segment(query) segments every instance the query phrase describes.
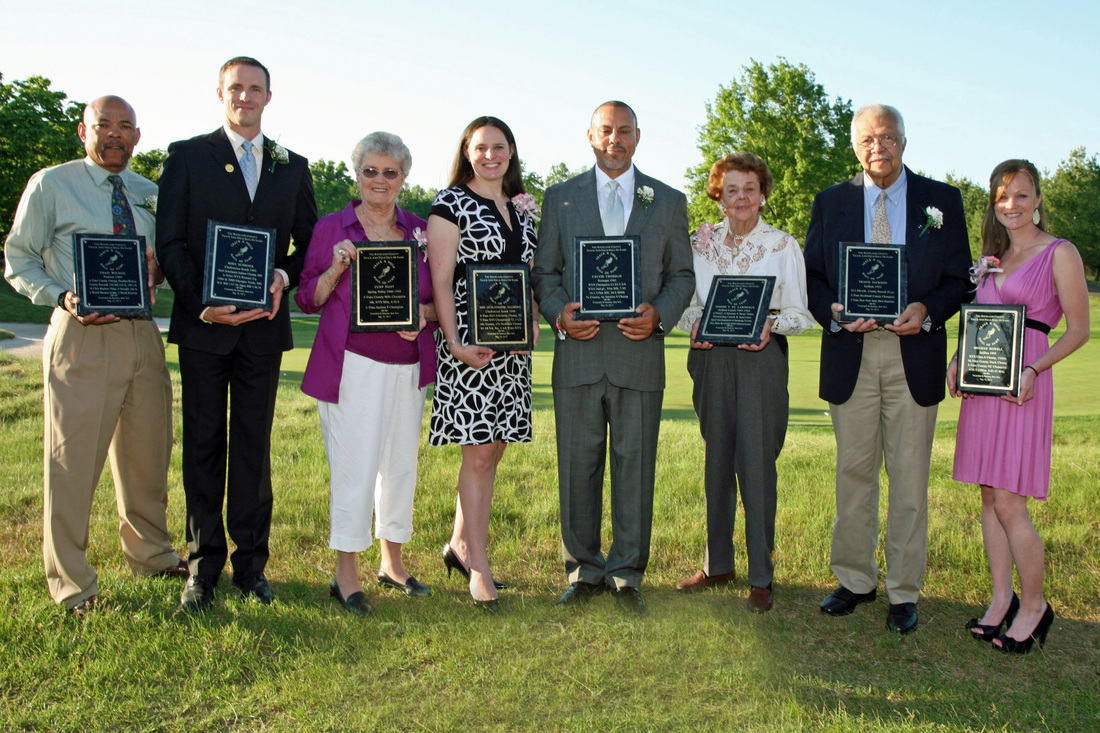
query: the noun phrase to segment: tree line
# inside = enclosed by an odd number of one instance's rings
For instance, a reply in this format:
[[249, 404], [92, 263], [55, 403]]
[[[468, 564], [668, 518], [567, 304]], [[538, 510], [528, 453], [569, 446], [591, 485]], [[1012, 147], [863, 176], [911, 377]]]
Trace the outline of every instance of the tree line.
[[[699, 162], [685, 171], [691, 227], [719, 218], [716, 206], [706, 195], [707, 174], [715, 159], [738, 150], [755, 153], [768, 163], [775, 179], [774, 191], [761, 214], [770, 223], [803, 241], [807, 229], [813, 198], [817, 192], [856, 173], [860, 167], [850, 148], [851, 99], [830, 98], [809, 67], [780, 58], [768, 66], [754, 60], [705, 104], [705, 119], [698, 129]], [[31, 174], [42, 168], [84, 156], [76, 131], [85, 103], [67, 99], [65, 92], [51, 89], [51, 81], [38, 75], [7, 84], [0, 73], [0, 243], [6, 238], [20, 196]], [[1093, 277], [1100, 280], [1100, 159], [1079, 146], [1063, 159], [1053, 174], [1043, 171], [1042, 187], [1050, 231], [1075, 243]], [[318, 209], [321, 215], [342, 209], [359, 192], [346, 163], [320, 159], [311, 164]], [[988, 196], [985, 185], [948, 173], [944, 180], [961, 189], [973, 257], [980, 252], [980, 227]], [[541, 205], [544, 189], [588, 169], [570, 169], [564, 162], [554, 165], [545, 176], [523, 168], [524, 185]], [[399, 195], [397, 205], [426, 219], [437, 190], [408, 183]], [[133, 155], [130, 168], [156, 182], [167, 152], [156, 149]]]

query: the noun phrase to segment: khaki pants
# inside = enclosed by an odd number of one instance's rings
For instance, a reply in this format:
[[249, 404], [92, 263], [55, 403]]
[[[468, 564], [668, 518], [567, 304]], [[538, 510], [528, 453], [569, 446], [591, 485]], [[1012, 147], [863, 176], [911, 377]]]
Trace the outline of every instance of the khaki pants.
[[128, 320], [97, 326], [84, 326], [63, 309], [55, 309], [45, 340], [43, 355], [44, 405], [44, 566], [50, 593], [56, 603], [72, 607], [98, 592], [96, 575], [86, 560], [92, 499], [106, 458], [110, 457], [118, 510], [120, 540], [125, 557], [134, 574], [154, 574], [179, 562], [166, 527], [167, 476], [172, 440], [170, 379], [164, 362], [164, 348], [158, 328], [152, 321]]

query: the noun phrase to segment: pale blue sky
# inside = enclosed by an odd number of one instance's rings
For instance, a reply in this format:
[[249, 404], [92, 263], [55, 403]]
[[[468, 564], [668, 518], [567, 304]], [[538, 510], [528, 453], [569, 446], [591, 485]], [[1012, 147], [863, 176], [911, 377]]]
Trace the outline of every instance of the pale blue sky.
[[984, 185], [993, 166], [1007, 157], [1026, 157], [1050, 171], [1078, 145], [1100, 153], [1100, 12], [1096, 3], [952, 2], [891, 3], [726, 1], [680, 2], [411, 2], [276, 1], [252, 4], [120, 0], [110, 5], [40, 0], [0, 12], [0, 70], [6, 82], [40, 73], [73, 98], [86, 101], [105, 93], [121, 94], [137, 108], [143, 151], [216, 128], [223, 119], [215, 94], [217, 67], [231, 55], [253, 55], [271, 68], [273, 97], [264, 117], [264, 132], [307, 157], [344, 160], [361, 135], [380, 128], [403, 136], [415, 159], [410, 181], [434, 188], [444, 184], [462, 127], [475, 116], [494, 113], [512, 126], [527, 167], [544, 175], [553, 163], [592, 164], [585, 131], [592, 108], [608, 98], [620, 98], [636, 108], [643, 137], [634, 160], [640, 169], [682, 189], [684, 169], [699, 162], [696, 140], [707, 102], [753, 58], [768, 64], [780, 56], [809, 67], [831, 97], [896, 105], [907, 119], [907, 164], [940, 178], [950, 170]]

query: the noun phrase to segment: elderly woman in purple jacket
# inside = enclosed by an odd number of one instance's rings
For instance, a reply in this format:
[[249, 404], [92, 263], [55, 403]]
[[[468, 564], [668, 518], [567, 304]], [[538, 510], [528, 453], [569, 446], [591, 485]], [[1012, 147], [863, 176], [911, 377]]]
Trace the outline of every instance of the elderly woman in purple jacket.
[[432, 592], [407, 572], [401, 559], [401, 546], [411, 538], [419, 440], [427, 385], [435, 380], [434, 320], [430, 272], [423, 251], [419, 261], [419, 329], [394, 333], [351, 333], [349, 269], [356, 252], [353, 242], [370, 241], [421, 240], [426, 221], [394, 205], [411, 167], [411, 154], [397, 135], [374, 131], [355, 146], [352, 159], [362, 198], [318, 221], [311, 240], [295, 301], [305, 313], [321, 312], [320, 323], [303, 380], [302, 391], [317, 399], [322, 431], [330, 472], [330, 548], [337, 551], [336, 572], [329, 591], [348, 611], [361, 616], [372, 611], [358, 575], [356, 555], [372, 545], [372, 517], [381, 546], [378, 584], [395, 587], [409, 597], [428, 597]]

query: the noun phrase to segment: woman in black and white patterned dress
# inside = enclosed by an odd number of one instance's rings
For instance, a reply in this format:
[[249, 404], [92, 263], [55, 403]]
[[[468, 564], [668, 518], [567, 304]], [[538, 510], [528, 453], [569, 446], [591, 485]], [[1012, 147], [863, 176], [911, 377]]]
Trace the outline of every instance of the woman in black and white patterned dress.
[[[437, 336], [437, 377], [430, 428], [430, 444], [460, 443], [463, 457], [458, 480], [458, 499], [452, 539], [443, 549], [444, 565], [468, 577], [471, 596], [479, 607], [493, 612], [498, 609], [497, 590], [503, 585], [493, 581], [487, 554], [488, 527], [496, 469], [507, 443], [531, 441], [531, 358], [529, 353], [498, 353], [488, 348], [469, 345], [466, 306], [466, 265], [474, 263], [531, 264], [536, 246], [535, 207], [524, 191], [514, 137], [507, 125], [493, 117], [479, 117], [466, 127], [455, 157], [449, 187], [437, 194], [428, 222], [428, 256], [440, 326]], [[533, 323], [538, 324], [538, 312], [532, 298]]]

